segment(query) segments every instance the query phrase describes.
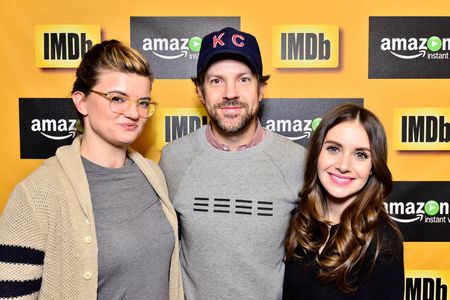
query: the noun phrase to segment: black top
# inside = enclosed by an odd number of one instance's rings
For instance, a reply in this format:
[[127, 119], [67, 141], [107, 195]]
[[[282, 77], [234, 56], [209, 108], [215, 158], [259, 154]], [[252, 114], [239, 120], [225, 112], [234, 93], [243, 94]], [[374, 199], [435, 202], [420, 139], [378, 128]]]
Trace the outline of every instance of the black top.
[[[315, 261], [315, 253], [305, 253], [302, 248], [298, 247], [295, 251], [297, 255], [301, 255], [301, 258], [286, 262], [283, 296], [283, 300], [322, 300], [320, 299], [333, 300], [349, 299], [356, 300], [399, 300], [403, 299], [404, 289], [404, 278], [403, 245], [393, 229], [388, 226], [382, 220], [377, 226], [377, 235], [382, 241], [381, 251], [375, 263], [372, 273], [369, 273], [375, 250], [375, 245], [374, 241], [369, 247], [367, 257], [363, 263], [361, 269], [358, 273], [354, 272], [351, 277], [354, 279], [352, 286], [357, 286], [358, 288], [354, 293], [345, 293], [338, 289], [334, 282], [327, 284], [320, 283], [318, 276], [319, 267]], [[330, 232], [330, 237], [336, 233], [339, 225], [333, 225]], [[375, 235], [373, 241], [377, 239]]]

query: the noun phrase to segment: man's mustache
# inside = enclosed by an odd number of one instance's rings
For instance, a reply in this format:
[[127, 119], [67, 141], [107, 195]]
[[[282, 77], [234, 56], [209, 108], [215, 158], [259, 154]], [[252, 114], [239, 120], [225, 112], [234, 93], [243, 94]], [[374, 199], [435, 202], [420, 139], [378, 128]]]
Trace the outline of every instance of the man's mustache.
[[226, 99], [223, 101], [215, 105], [218, 108], [222, 108], [230, 106], [237, 106], [246, 108], [249, 106], [245, 103], [238, 100], [240, 99], [236, 98], [232, 98], [230, 99]]

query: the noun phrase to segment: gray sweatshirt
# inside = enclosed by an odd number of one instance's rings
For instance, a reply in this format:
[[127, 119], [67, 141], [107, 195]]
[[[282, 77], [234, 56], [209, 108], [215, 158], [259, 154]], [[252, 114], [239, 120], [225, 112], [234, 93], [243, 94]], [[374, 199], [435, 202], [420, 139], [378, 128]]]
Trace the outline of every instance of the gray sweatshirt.
[[205, 135], [206, 125], [194, 132], [172, 142], [163, 148], [160, 164], [167, 179], [170, 197], [179, 216], [181, 231], [181, 263], [186, 299], [240, 299], [281, 299], [284, 273], [284, 239], [291, 213], [295, 206], [298, 192], [301, 187], [305, 149], [284, 137], [269, 131], [261, 143], [248, 149], [236, 152], [229, 152], [216, 149], [207, 142]]

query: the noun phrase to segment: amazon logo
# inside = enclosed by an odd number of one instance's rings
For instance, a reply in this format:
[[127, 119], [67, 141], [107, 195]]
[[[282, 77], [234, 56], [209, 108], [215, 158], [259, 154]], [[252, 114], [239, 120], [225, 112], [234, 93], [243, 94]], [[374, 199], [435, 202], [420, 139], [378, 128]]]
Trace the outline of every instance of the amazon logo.
[[446, 16], [427, 17], [423, 16], [375, 16], [369, 18], [369, 78], [450, 78], [450, 28], [448, 25], [450, 21], [450, 17]]
[[198, 59], [198, 53], [200, 49], [202, 39], [196, 36], [189, 38], [146, 38], [143, 40], [142, 49], [144, 51], [149, 51], [156, 56], [162, 59], [172, 60], [184, 57], [191, 59]]
[[21, 158], [29, 158], [33, 159], [40, 158], [47, 158], [55, 155], [56, 149], [65, 145], [71, 144], [76, 135], [77, 116], [71, 98], [19, 98], [20, 141], [20, 152]]
[[56, 140], [73, 139], [76, 134], [76, 119], [68, 119], [70, 120], [62, 119], [57, 120], [55, 119], [33, 119], [31, 122], [31, 132], [38, 132], [45, 137], [49, 139]]
[[381, 38], [380, 49], [383, 51], [387, 51], [399, 59], [410, 60], [418, 58], [437, 59], [448, 59], [448, 53], [436, 53], [439, 51], [448, 51], [450, 48], [450, 38], [445, 38], [436, 36], [432, 36], [427, 38]]
[[265, 128], [269, 130], [273, 131], [285, 136], [294, 141], [305, 139], [309, 139], [321, 120], [321, 118], [317, 118], [313, 120], [309, 119], [303, 120], [298, 119], [294, 120], [290, 120], [276, 119], [278, 120], [270, 119], [266, 120], [265, 124]]

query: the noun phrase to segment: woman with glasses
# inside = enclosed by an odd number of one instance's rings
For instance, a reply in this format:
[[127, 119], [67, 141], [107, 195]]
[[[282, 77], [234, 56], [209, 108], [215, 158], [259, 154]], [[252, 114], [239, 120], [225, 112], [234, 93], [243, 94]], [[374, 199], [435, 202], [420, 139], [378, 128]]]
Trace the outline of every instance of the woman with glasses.
[[70, 146], [59, 147], [55, 156], [48, 160], [15, 188], [0, 219], [0, 298], [33, 299], [183, 299], [179, 267], [178, 228], [175, 212], [169, 200], [164, 176], [158, 166], [128, 147], [141, 133], [147, 120], [155, 112], [156, 104], [150, 97], [153, 79], [148, 63], [140, 53], [114, 40], [109, 40], [96, 45], [85, 54], [77, 71], [72, 93], [72, 99], [79, 117], [81, 133]]

